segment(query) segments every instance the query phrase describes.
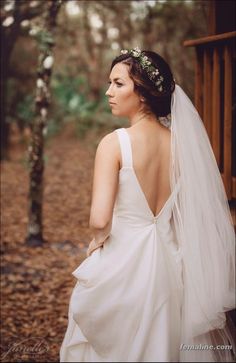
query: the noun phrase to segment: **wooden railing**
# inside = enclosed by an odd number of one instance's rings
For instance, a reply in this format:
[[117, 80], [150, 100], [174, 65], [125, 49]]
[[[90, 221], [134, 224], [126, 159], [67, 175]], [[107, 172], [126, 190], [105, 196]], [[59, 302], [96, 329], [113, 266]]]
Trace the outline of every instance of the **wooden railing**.
[[233, 152], [233, 131], [236, 131], [235, 125], [233, 125], [233, 121], [235, 110], [235, 90], [233, 80], [235, 73], [234, 58], [235, 60], [235, 43], [236, 31], [227, 33], [210, 36], [198, 39], [185, 41], [184, 46], [194, 46], [196, 51], [195, 78], [195, 105], [205, 125], [222, 177], [225, 187], [227, 195], [229, 201], [236, 198], [236, 181], [235, 168], [233, 171], [233, 166], [236, 161], [236, 156]]

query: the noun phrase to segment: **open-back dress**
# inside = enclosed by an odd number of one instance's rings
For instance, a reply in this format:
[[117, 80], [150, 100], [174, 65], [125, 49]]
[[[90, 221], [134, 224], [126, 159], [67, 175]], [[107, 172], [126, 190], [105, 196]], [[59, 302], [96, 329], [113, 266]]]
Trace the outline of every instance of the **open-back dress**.
[[125, 128], [116, 129], [119, 140], [122, 158], [122, 166], [119, 172], [119, 186], [113, 213], [111, 232], [103, 247], [96, 250], [80, 264], [73, 274], [78, 280], [72, 293], [69, 308], [69, 315], [68, 326], [60, 353], [60, 362], [178, 362], [180, 350], [181, 318], [181, 311], [183, 291], [181, 249], [178, 245], [172, 223], [172, 208], [179, 189], [178, 182], [157, 216], [153, 214], [138, 180], [133, 166], [132, 151], [129, 135]]

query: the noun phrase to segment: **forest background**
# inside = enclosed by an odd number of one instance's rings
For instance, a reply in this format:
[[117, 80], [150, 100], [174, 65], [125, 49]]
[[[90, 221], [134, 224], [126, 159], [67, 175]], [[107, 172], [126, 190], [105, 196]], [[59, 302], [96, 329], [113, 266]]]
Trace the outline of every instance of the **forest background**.
[[1, 54], [5, 69], [1, 75], [3, 91], [1, 105], [1, 127], [4, 132], [1, 183], [1, 267], [2, 271], [1, 280], [2, 311], [1, 318], [1, 361], [38, 361], [57, 362], [59, 350], [67, 324], [67, 312], [70, 293], [75, 282], [71, 273], [85, 257], [85, 252], [91, 236], [88, 226], [94, 156], [99, 141], [106, 134], [119, 127], [128, 126], [127, 120], [112, 117], [105, 93], [112, 59], [119, 54], [121, 49], [138, 47], [158, 52], [171, 66], [176, 82], [181, 85], [193, 101], [195, 50], [183, 46], [184, 40], [202, 37], [208, 34], [207, 15], [210, 2], [205, 0], [115, 1], [61, 1], [54, 29], [54, 46], [51, 60], [50, 95], [46, 125], [42, 131], [45, 145], [43, 156], [45, 166], [43, 178], [43, 228], [44, 244], [36, 249], [27, 245], [29, 178], [29, 147], [36, 118], [35, 108], [39, 62], [43, 44], [48, 35], [43, 25], [51, 1], [23, 0], [1, 0], [1, 31], [3, 50]]

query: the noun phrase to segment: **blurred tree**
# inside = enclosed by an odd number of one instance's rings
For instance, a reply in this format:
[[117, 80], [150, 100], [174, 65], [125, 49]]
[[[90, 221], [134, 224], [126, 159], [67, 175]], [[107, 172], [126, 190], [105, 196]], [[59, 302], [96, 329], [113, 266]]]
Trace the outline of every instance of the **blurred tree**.
[[54, 45], [53, 32], [55, 28], [57, 15], [61, 5], [61, 0], [51, 0], [47, 2], [48, 7], [48, 11], [42, 19], [41, 26], [35, 34], [39, 45], [40, 50], [37, 75], [37, 85], [35, 101], [36, 109], [36, 116], [34, 121], [31, 139], [31, 143], [29, 147], [30, 186], [29, 195], [29, 217], [28, 232], [26, 240], [27, 244], [31, 246], [40, 246], [44, 242], [43, 237], [42, 211], [43, 193], [44, 152], [44, 137], [43, 133], [47, 125], [47, 119], [48, 109], [50, 102], [50, 81], [52, 70], [53, 61], [54, 61], [52, 49]]
[[7, 153], [9, 134], [9, 125], [6, 121], [6, 114], [8, 110], [6, 109], [7, 101], [7, 83], [9, 75], [9, 68], [11, 55], [17, 40], [22, 31], [21, 25], [23, 21], [28, 21], [40, 15], [43, 11], [45, 7], [45, 2], [37, 1], [27, 1], [1, 0], [0, 4], [1, 16], [1, 22], [0, 26], [1, 34], [1, 53], [0, 57], [1, 65], [1, 83], [0, 81], [1, 96], [1, 159], [7, 158]]

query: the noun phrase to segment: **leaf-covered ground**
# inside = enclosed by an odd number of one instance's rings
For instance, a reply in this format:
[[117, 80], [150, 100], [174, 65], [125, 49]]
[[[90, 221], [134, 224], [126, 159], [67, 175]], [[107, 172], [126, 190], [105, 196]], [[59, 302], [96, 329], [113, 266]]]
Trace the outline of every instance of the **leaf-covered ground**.
[[58, 362], [60, 348], [67, 326], [67, 318], [69, 299], [76, 280], [71, 274], [84, 258], [87, 246], [92, 237], [88, 227], [92, 185], [93, 165], [96, 146], [96, 140], [101, 138], [91, 133], [81, 141], [75, 137], [73, 129], [69, 125], [62, 133], [47, 143], [45, 150], [44, 207], [43, 213], [45, 245], [37, 248], [28, 247], [25, 243], [27, 228], [27, 219], [28, 171], [26, 167], [27, 150], [25, 145], [19, 143], [19, 137], [16, 133], [11, 139], [10, 160], [2, 163], [1, 168], [1, 305], [1, 352], [0, 361], [5, 362]]
[[43, 247], [32, 248], [27, 246], [25, 242], [27, 227], [27, 211], [28, 171], [26, 165], [27, 152], [25, 144], [20, 144], [17, 134], [11, 139], [10, 160], [2, 162], [1, 179], [1, 273], [1, 362], [59, 362], [59, 351], [66, 329], [69, 298], [76, 281], [71, 274], [84, 258], [87, 246], [92, 237], [88, 225], [91, 197], [94, 155], [96, 146], [95, 138], [91, 135], [81, 141], [74, 136], [73, 130], [69, 127], [56, 137], [48, 142], [45, 149], [46, 165], [44, 183], [44, 203], [43, 214], [45, 243]]

